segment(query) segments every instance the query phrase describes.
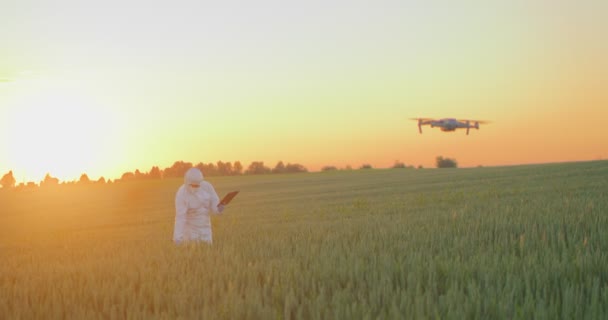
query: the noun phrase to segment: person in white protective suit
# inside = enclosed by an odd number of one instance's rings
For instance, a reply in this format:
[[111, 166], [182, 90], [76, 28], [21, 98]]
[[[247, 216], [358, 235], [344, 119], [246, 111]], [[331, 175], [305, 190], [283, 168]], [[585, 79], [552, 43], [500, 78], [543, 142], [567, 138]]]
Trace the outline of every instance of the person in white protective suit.
[[185, 175], [185, 182], [178, 190], [176, 194], [175, 201], [176, 213], [173, 239], [176, 245], [187, 241], [203, 241], [208, 243], [212, 243], [212, 232], [210, 214], [218, 214], [222, 213], [224, 209], [214, 188], [209, 182], [205, 181], [202, 172], [196, 168], [190, 168]]

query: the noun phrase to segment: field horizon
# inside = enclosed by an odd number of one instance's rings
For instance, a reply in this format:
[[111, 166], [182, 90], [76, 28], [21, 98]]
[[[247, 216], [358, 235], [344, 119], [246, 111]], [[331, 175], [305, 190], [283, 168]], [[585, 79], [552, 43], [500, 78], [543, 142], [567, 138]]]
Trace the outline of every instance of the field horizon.
[[[256, 164], [261, 164], [269, 171], [266, 173], [246, 173], [247, 168], [242, 168], [240, 173], [232, 173], [224, 174], [218, 173], [218, 167], [214, 167], [219, 163], [228, 164], [240, 163], [240, 161], [230, 162], [225, 162], [220, 160], [215, 163], [206, 163], [200, 162], [196, 163], [180, 160], [174, 162], [172, 166], [162, 169], [157, 165], [152, 166], [149, 171], [142, 171], [138, 168], [131, 171], [126, 171], [120, 176], [113, 177], [99, 176], [98, 179], [88, 180], [85, 183], [100, 183], [125, 182], [131, 180], [158, 179], [167, 179], [182, 178], [175, 175], [175, 172], [171, 172], [169, 177], [165, 177], [165, 172], [170, 171], [185, 171], [182, 167], [198, 167], [203, 173], [213, 171], [209, 174], [205, 174], [206, 178], [222, 176], [241, 175], [280, 174], [307, 173], [323, 173], [327, 171], [342, 171], [363, 170], [374, 169], [372, 170], [395, 169], [452, 169], [447, 167], [441, 168], [436, 166], [426, 167], [420, 165], [408, 164], [397, 159], [392, 166], [385, 167], [373, 166], [363, 161], [358, 167], [353, 167], [349, 165], [342, 167], [331, 165], [327, 165], [311, 170], [299, 163], [286, 163], [289, 165], [299, 166], [303, 171], [272, 172], [277, 169], [266, 166], [264, 161], [254, 161], [249, 165]], [[456, 169], [489, 168], [504, 168], [528, 166], [571, 164], [604, 161], [608, 161], [603, 159], [567, 161], [536, 162], [505, 164], [460, 166], [455, 158], [445, 157], [444, 159], [455, 161]], [[20, 179], [15, 181], [15, 188], [24, 188], [33, 185], [40, 188], [44, 182], [44, 178], [38, 181]], [[61, 180], [54, 176], [50, 171], [45, 174], [52, 179], [57, 179], [55, 183], [61, 185], [79, 183], [79, 179], [65, 180]], [[15, 175], [14, 170], [9, 169], [4, 174], [13, 173], [13, 178]], [[81, 177], [85, 176], [90, 179], [87, 172], [82, 172]], [[3, 189], [13, 189], [10, 187], [3, 187], [0, 183], [0, 191]], [[279, 160], [277, 164], [281, 163], [286, 164]], [[402, 165], [402, 167], [394, 167], [397, 165]], [[125, 180], [125, 175], [130, 175]]]

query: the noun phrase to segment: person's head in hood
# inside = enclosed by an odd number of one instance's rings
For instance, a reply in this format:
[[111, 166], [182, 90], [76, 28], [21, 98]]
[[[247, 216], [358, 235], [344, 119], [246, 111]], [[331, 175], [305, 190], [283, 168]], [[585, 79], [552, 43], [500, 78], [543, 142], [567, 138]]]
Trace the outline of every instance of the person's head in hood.
[[202, 172], [197, 168], [191, 168], [186, 172], [185, 177], [185, 184], [188, 190], [189, 191], [193, 193], [199, 190], [200, 186], [204, 179]]

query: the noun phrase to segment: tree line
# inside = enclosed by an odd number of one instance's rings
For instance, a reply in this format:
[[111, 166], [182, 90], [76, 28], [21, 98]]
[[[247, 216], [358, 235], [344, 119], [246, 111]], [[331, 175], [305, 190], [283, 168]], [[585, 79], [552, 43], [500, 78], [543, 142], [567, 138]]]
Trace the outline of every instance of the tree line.
[[[257, 175], [258, 174], [274, 174], [301, 173], [308, 172], [308, 169], [302, 165], [297, 163], [286, 163], [279, 161], [273, 169], [265, 165], [263, 161], [254, 161], [245, 169], [239, 160], [233, 163], [219, 161], [216, 163], [199, 163], [195, 165], [191, 162], [177, 161], [171, 166], [161, 170], [158, 166], [153, 166], [149, 171], [143, 172], [138, 169], [132, 172], [124, 172], [121, 177], [113, 180], [106, 180], [103, 176], [96, 180], [91, 180], [86, 173], [83, 173], [77, 181], [70, 181], [60, 182], [58, 178], [54, 177], [48, 172], [39, 185], [41, 187], [60, 185], [87, 184], [98, 184], [117, 183], [127, 181], [146, 180], [172, 178], [183, 178], [187, 170], [194, 167], [200, 169], [206, 177], [213, 176]], [[12, 170], [0, 177], [0, 185], [4, 188], [24, 188], [37, 187], [38, 185], [34, 182], [21, 183], [17, 185]]]
[[[106, 180], [103, 176], [96, 180], [91, 180], [86, 173], [82, 174], [78, 181], [70, 181], [60, 182], [58, 178], [54, 177], [47, 173], [43, 180], [39, 184], [40, 187], [45, 187], [61, 185], [90, 184], [101, 184], [118, 183], [126, 181], [148, 180], [172, 178], [183, 178], [187, 170], [194, 167], [200, 169], [206, 177], [213, 176], [227, 176], [248, 175], [271, 174], [302, 173], [309, 172], [306, 167], [297, 163], [285, 163], [281, 160], [272, 168], [265, 165], [263, 161], [254, 161], [245, 169], [240, 161], [230, 162], [204, 163], [200, 162], [195, 165], [190, 162], [176, 161], [173, 165], [164, 169], [154, 166], [148, 172], [142, 172], [138, 169], [132, 172], [124, 172], [121, 177], [113, 180]], [[21, 183], [17, 185], [12, 170], [0, 177], [0, 186], [3, 188], [34, 188], [39, 186], [34, 182]], [[436, 158], [436, 168], [457, 168], [457, 164], [456, 160], [440, 156]], [[320, 171], [348, 170], [352, 170], [352, 166], [347, 166], [343, 169], [339, 169], [334, 166], [324, 166]], [[406, 165], [402, 162], [396, 161], [392, 168], [407, 168], [414, 169], [413, 165]], [[369, 164], [364, 164], [358, 169], [372, 169], [373, 167]], [[417, 168], [421, 169], [423, 168], [420, 164]]]

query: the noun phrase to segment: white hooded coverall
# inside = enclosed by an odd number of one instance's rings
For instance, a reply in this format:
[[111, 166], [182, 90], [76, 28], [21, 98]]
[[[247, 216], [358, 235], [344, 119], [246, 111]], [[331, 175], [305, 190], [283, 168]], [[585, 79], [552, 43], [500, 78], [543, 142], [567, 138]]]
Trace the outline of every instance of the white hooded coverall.
[[[218, 209], [219, 198], [215, 190], [211, 184], [203, 180], [202, 172], [196, 168], [191, 168], [186, 172], [185, 179], [185, 183], [178, 189], [175, 199], [176, 214], [173, 239], [175, 243], [180, 243], [186, 241], [203, 241], [208, 243], [212, 243], [212, 231], [210, 218], [210, 214], [220, 214], [222, 209]], [[197, 189], [190, 184], [196, 184], [200, 185]]]

